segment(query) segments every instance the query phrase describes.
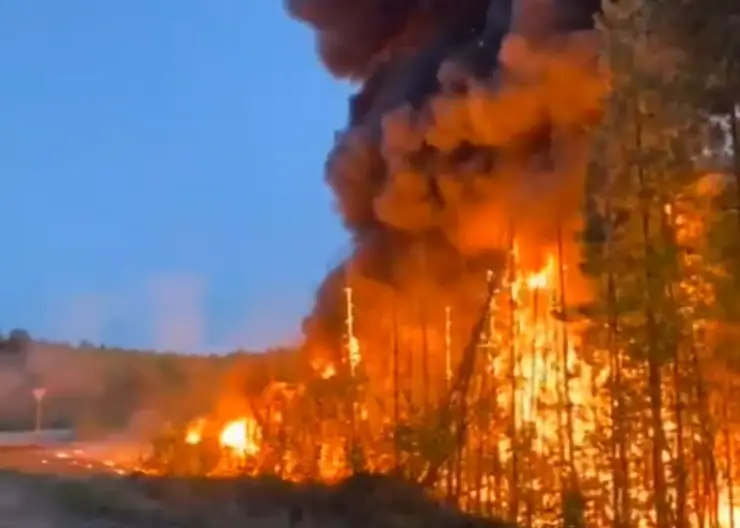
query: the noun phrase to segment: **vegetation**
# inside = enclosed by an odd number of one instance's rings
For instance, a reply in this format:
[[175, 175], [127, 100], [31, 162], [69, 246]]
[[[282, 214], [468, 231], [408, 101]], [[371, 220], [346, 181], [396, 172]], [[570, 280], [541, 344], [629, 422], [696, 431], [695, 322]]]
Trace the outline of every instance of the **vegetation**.
[[141, 427], [145, 429], [152, 419], [158, 424], [185, 419], [214, 407], [214, 399], [231, 387], [247, 393], [260, 391], [276, 373], [284, 374], [293, 354], [291, 350], [272, 350], [259, 354], [240, 351], [221, 356], [188, 355], [150, 351], [128, 350], [82, 343], [75, 345], [34, 340], [25, 330], [13, 330], [0, 343], [0, 391], [3, 397], [0, 402], [0, 430], [28, 430], [34, 428], [34, 411], [33, 388], [44, 387], [47, 391], [43, 403], [42, 425], [46, 427], [74, 428], [83, 433], [107, 433]]

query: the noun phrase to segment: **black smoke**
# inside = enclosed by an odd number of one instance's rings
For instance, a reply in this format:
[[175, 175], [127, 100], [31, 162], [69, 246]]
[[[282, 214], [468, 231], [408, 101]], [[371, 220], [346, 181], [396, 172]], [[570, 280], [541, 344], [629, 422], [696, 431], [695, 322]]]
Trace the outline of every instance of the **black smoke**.
[[372, 317], [366, 316], [365, 325], [378, 329], [382, 318], [395, 305], [424, 296], [426, 308], [441, 313], [443, 303], [461, 308], [481, 302], [477, 295], [488, 271], [501, 268], [511, 236], [544, 245], [551, 240], [554, 225], [571, 217], [580, 197], [577, 169], [583, 128], [598, 114], [603, 85], [593, 59], [593, 43], [572, 36], [592, 29], [599, 0], [287, 0], [289, 14], [313, 27], [321, 60], [332, 75], [354, 81], [359, 89], [349, 100], [348, 123], [327, 159], [326, 180], [335, 194], [338, 211], [353, 240], [353, 253], [327, 277], [317, 294], [316, 307], [306, 323], [307, 339], [335, 347], [341, 337], [345, 311], [343, 287], [349, 283], [358, 289], [356, 299]]

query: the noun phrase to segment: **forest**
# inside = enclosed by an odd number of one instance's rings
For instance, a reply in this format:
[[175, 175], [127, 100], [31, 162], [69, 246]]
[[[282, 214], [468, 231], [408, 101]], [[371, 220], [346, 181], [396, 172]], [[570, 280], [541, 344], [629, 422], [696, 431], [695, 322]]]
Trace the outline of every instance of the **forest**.
[[127, 350], [83, 341], [77, 345], [34, 339], [26, 330], [11, 330], [0, 342], [0, 430], [28, 430], [34, 428], [34, 404], [32, 389], [39, 387], [46, 389], [42, 426], [52, 428], [74, 428], [79, 434], [95, 436], [124, 432], [147, 434], [167, 421], [183, 420], [211, 408], [216, 397], [228, 388], [236, 385], [247, 394], [261, 391], [271, 377], [288, 375], [293, 366], [294, 350], [282, 349], [253, 352], [238, 350], [226, 355], [190, 355], [150, 350]]

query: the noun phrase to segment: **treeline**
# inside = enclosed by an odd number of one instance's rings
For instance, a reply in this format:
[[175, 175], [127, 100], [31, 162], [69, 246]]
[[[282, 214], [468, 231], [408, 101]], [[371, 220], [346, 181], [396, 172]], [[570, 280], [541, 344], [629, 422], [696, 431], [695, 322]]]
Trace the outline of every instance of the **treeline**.
[[82, 342], [76, 345], [34, 339], [25, 330], [14, 330], [0, 337], [0, 430], [19, 430], [32, 428], [34, 421], [33, 389], [43, 387], [46, 391], [43, 407], [43, 425], [47, 427], [72, 427], [88, 433], [108, 432], [136, 429], [144, 432], [169, 420], [185, 420], [213, 408], [217, 398], [229, 392], [247, 395], [260, 392], [271, 378], [291, 376], [295, 366], [294, 351], [287, 349], [270, 350], [260, 353], [238, 350], [226, 355], [192, 355], [144, 350], [129, 350]]
[[740, 3], [721, 0], [670, 2], [662, 0], [624, 0], [606, 3], [601, 28], [603, 48], [601, 58], [611, 86], [602, 124], [595, 131], [587, 188], [589, 228], [581, 239], [584, 251], [583, 271], [591, 280], [596, 300], [584, 309], [588, 323], [581, 348], [593, 365], [608, 365], [609, 376], [599, 395], [608, 406], [604, 427], [592, 441], [602, 449], [597, 473], [573, 476], [592, 491], [581, 490], [591, 499], [591, 521], [622, 527], [646, 523], [659, 528], [697, 526], [736, 526], [740, 495], [738, 461], [740, 418], [736, 402], [740, 365], [740, 137], [738, 129], [740, 94]]

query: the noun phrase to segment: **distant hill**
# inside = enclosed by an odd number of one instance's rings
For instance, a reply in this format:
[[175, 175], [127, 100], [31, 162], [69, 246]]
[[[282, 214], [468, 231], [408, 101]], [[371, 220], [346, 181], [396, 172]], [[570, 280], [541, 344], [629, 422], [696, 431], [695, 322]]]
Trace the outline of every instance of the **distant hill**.
[[225, 392], [249, 394], [260, 391], [270, 379], [285, 379], [295, 376], [297, 350], [279, 349], [260, 352], [236, 351], [227, 355], [201, 355], [122, 349], [83, 342], [77, 345], [36, 340], [23, 330], [15, 330], [0, 339], [0, 430], [15, 430], [33, 428], [34, 418], [33, 387], [44, 387], [47, 392], [43, 407], [43, 422], [45, 426], [72, 427], [91, 434], [134, 427], [146, 427], [154, 415], [159, 423], [164, 419], [181, 420], [209, 410]]

